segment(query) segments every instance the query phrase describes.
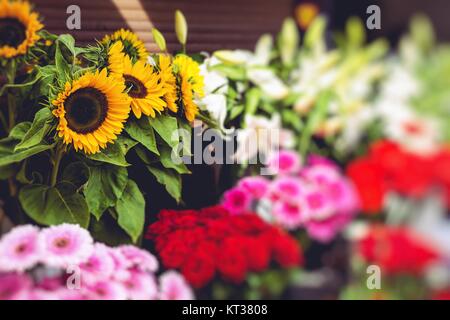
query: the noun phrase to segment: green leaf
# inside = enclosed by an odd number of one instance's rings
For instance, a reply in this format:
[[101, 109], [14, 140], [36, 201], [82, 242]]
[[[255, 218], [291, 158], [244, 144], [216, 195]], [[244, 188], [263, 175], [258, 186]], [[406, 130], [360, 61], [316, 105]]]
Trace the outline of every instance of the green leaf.
[[113, 144], [109, 144], [106, 148], [95, 154], [90, 155], [89, 158], [96, 161], [112, 164], [117, 166], [126, 167], [130, 165], [126, 160], [125, 156], [124, 151], [120, 145], [117, 142]]
[[173, 169], [179, 173], [180, 174], [187, 174], [191, 173], [184, 163], [182, 163], [182, 162], [178, 164], [173, 161], [171, 156], [172, 152], [172, 148], [165, 146], [163, 146], [159, 149], [161, 149], [161, 153], [160, 158], [161, 163], [164, 167], [169, 169]]
[[258, 106], [261, 96], [261, 90], [255, 87], [247, 91], [246, 96], [245, 113], [251, 115], [255, 114], [257, 110]]
[[127, 155], [129, 151], [130, 150], [135, 147], [138, 143], [138, 142], [124, 135], [120, 135], [115, 142], [116, 143], [119, 145], [124, 155]]
[[31, 127], [32, 123], [30, 122], [22, 122], [18, 124], [10, 131], [9, 137], [15, 140], [22, 140], [25, 135], [27, 132]]
[[25, 212], [34, 220], [40, 224], [47, 225], [55, 225], [63, 223], [67, 223], [78, 224], [86, 229], [89, 224], [89, 209], [83, 196], [75, 191], [67, 184], [62, 183], [54, 187], [50, 187], [45, 185], [37, 184], [28, 185], [22, 188], [19, 193], [19, 200]]
[[150, 151], [158, 155], [160, 154], [157, 147], [155, 135], [153, 127], [151, 126], [148, 117], [143, 117], [135, 121], [128, 121], [125, 127], [125, 130], [130, 136], [132, 138], [140, 143]]
[[179, 143], [178, 130], [178, 126], [177, 119], [174, 117], [164, 115], [160, 115], [155, 118], [150, 120], [150, 124], [155, 130], [158, 134], [169, 146], [174, 147]]
[[118, 226], [117, 221], [109, 214], [104, 214], [100, 220], [92, 219], [90, 223], [89, 230], [94, 239], [102, 243], [104, 243], [110, 246], [116, 246], [124, 244], [133, 244], [131, 239], [122, 228]]
[[230, 79], [234, 81], [245, 81], [247, 78], [245, 69], [242, 66], [236, 65], [217, 64], [217, 65], [212, 66], [211, 65], [210, 70], [219, 72], [220, 73]]
[[107, 209], [115, 206], [117, 202], [121, 197], [127, 184], [128, 178], [128, 173], [126, 168], [107, 165], [98, 166], [90, 167], [90, 176], [84, 191], [89, 210], [98, 220]]
[[168, 193], [179, 203], [181, 199], [181, 195], [182, 187], [181, 178], [179, 174], [172, 170], [166, 169], [163, 170], [152, 166], [147, 166], [148, 170], [152, 173], [160, 184], [164, 185]]
[[75, 45], [75, 39], [69, 34], [63, 34], [59, 36], [58, 35], [57, 42], [58, 42], [64, 45], [71, 53], [73, 57], [75, 57], [77, 53], [77, 51]]
[[236, 118], [240, 115], [241, 115], [245, 108], [246, 107], [242, 104], [238, 104], [240, 105], [236, 105], [230, 110], [229, 115], [229, 119], [230, 121], [235, 119]]
[[68, 165], [64, 170], [62, 176], [62, 181], [70, 182], [78, 188], [79, 188], [87, 183], [89, 179], [90, 175], [90, 168], [83, 162], [79, 161], [77, 162], [73, 162]]
[[31, 126], [21, 140], [21, 142], [15, 147], [15, 151], [23, 150], [37, 145], [42, 142], [42, 141], [50, 129], [51, 127], [50, 123], [53, 118], [52, 114], [49, 108], [43, 108], [36, 113], [34, 120]]
[[70, 67], [63, 55], [61, 49], [60, 41], [57, 41], [56, 43], [55, 60], [55, 64], [57, 72], [57, 77], [58, 83], [62, 86], [67, 82], [70, 72]]
[[25, 159], [42, 152], [53, 148], [53, 145], [42, 144], [23, 150], [16, 152], [13, 151], [16, 146], [17, 140], [9, 138], [4, 139], [0, 140], [0, 166], [5, 166], [13, 163], [17, 163]]
[[118, 215], [118, 223], [127, 233], [132, 239], [135, 244], [143, 231], [145, 219], [145, 200], [136, 183], [129, 179], [122, 196], [118, 201], [115, 208]]

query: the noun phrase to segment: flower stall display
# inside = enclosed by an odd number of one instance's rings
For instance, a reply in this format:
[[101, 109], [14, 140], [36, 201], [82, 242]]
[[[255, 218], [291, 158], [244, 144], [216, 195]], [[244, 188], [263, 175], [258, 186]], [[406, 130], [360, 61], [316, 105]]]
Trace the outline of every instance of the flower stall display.
[[[343, 31], [331, 35], [325, 16], [316, 5], [300, 5], [295, 12], [297, 20], [286, 18], [278, 35], [262, 34], [253, 51], [239, 49], [187, 54], [188, 27], [183, 13], [177, 10], [174, 14], [176, 37], [182, 48], [177, 52], [169, 52], [164, 35], [155, 28], [149, 30], [159, 50], [151, 53], [136, 33], [123, 28], [81, 47], [70, 34], [54, 35], [45, 29], [44, 19], [25, 0], [0, 0], [0, 299], [38, 300], [57, 299], [158, 300], [185, 299], [273, 299], [303, 297], [314, 290], [321, 297], [383, 299], [448, 298], [450, 283], [450, 223], [448, 214], [450, 203], [449, 85], [450, 53], [448, 46], [436, 43], [431, 23], [423, 16], [413, 18], [409, 32], [401, 40], [397, 49], [381, 38], [367, 44], [365, 27], [358, 17], [349, 19]], [[197, 182], [198, 166], [208, 167], [214, 177], [207, 183]], [[202, 156], [206, 150], [215, 161], [206, 164], [178, 161]], [[196, 187], [188, 196], [182, 191], [187, 174]], [[204, 189], [214, 193], [213, 200], [204, 200]], [[218, 140], [204, 148], [207, 135]], [[369, 284], [368, 272], [381, 273]], [[231, 154], [218, 148], [234, 145]], [[202, 199], [192, 206], [190, 195]]]
[[139, 300], [159, 299], [168, 300], [178, 299], [183, 300], [194, 298], [192, 290], [181, 274], [174, 271], [167, 271], [156, 277], [159, 266], [157, 259], [150, 253], [131, 245], [125, 245], [113, 248], [98, 242], [94, 242], [88, 231], [77, 225], [62, 224], [43, 229], [30, 225], [18, 226], [3, 236], [0, 242], [0, 300], [122, 300], [126, 299]]

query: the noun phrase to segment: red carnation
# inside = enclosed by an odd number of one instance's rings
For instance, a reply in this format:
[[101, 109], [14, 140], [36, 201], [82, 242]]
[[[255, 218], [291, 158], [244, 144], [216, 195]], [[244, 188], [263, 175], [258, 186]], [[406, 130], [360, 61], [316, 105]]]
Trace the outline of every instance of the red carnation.
[[367, 235], [358, 242], [358, 251], [361, 256], [367, 263], [371, 263], [379, 265], [383, 271], [389, 274], [411, 274], [415, 275], [420, 274], [432, 263], [436, 261], [439, 257], [439, 252], [421, 237], [411, 230], [403, 227], [376, 226], [371, 228]]
[[202, 252], [204, 253], [199, 253], [190, 257], [182, 267], [182, 273], [189, 283], [196, 288], [202, 287], [208, 283], [214, 277], [215, 271], [214, 263], [213, 258], [206, 252]]
[[299, 247], [296, 241], [292, 238], [288, 236], [281, 234], [275, 237], [275, 241], [273, 243], [273, 247], [275, 259], [281, 266], [286, 267], [293, 267], [298, 266], [303, 263], [303, 257]]
[[229, 238], [224, 240], [224, 242], [221, 246], [218, 256], [218, 269], [223, 276], [227, 279], [235, 283], [240, 283], [245, 280], [246, 275], [247, 271], [247, 264], [246, 259], [245, 252], [242, 248], [242, 244], [239, 240], [239, 238]]
[[159, 215], [160, 220], [149, 227], [146, 238], [154, 241], [156, 251], [160, 255], [162, 264], [166, 267], [180, 269], [187, 279], [194, 287], [199, 288], [211, 281], [216, 272], [226, 279], [235, 283], [240, 283], [245, 280], [248, 271], [259, 272], [266, 270], [273, 259], [283, 267], [296, 266], [301, 262], [302, 258], [300, 249], [296, 241], [273, 226], [266, 223], [255, 214], [251, 214], [238, 216], [229, 214], [223, 207], [213, 207], [196, 211], [182, 211], [179, 217], [173, 211], [165, 211]]
[[384, 175], [382, 169], [373, 161], [367, 158], [362, 158], [351, 163], [347, 169], [347, 174], [354, 184], [359, 194], [362, 210], [367, 213], [377, 213], [381, 211], [386, 193], [386, 188], [384, 180]]

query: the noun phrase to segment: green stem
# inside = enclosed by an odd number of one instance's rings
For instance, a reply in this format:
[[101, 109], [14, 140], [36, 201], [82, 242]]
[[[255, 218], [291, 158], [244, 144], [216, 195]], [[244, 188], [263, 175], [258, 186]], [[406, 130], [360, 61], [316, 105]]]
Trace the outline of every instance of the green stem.
[[0, 114], [0, 122], [3, 127], [6, 130], [4, 131], [8, 131], [9, 125], [8, 127], [8, 123], [5, 116], [1, 111]]
[[15, 118], [16, 102], [14, 96], [10, 93], [7, 94], [8, 108], [8, 116], [9, 124], [7, 130], [9, 133], [14, 128], [15, 124]]
[[[8, 112], [8, 117], [9, 123], [6, 129], [9, 133], [15, 125], [15, 120], [16, 102], [15, 98], [12, 93], [8, 92], [7, 94]], [[13, 85], [15, 81], [16, 73], [17, 70], [15, 60], [12, 60], [9, 65], [7, 73], [7, 77], [8, 83], [9, 84]]]
[[64, 154], [64, 149], [62, 145], [60, 144], [56, 147], [56, 151], [53, 158], [53, 167], [50, 180], [50, 184], [53, 188], [56, 185], [57, 181], [58, 174], [61, 161], [62, 158]]

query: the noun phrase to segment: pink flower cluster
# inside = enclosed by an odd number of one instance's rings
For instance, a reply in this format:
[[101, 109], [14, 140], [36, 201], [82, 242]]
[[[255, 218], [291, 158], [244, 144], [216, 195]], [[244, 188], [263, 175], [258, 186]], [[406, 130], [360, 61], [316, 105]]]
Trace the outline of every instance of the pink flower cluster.
[[330, 160], [319, 156], [311, 155], [306, 165], [302, 166], [301, 159], [295, 151], [283, 150], [271, 158], [268, 165], [269, 172], [273, 173], [273, 179], [257, 176], [246, 177], [240, 180], [236, 186], [224, 194], [222, 205], [234, 214], [243, 214], [253, 210], [264, 218], [289, 230], [293, 230], [304, 227], [312, 238], [322, 242], [328, 242], [334, 238], [336, 234], [345, 227], [359, 209], [359, 201], [352, 183], [343, 175], [338, 167]]
[[158, 278], [154, 275], [158, 271], [159, 265], [157, 259], [150, 253], [131, 245], [125, 245], [113, 248], [100, 243], [95, 243], [88, 231], [76, 225], [63, 224], [40, 230], [36, 226], [29, 225], [19, 226], [13, 229], [0, 240], [0, 300], [18, 299], [23, 300], [122, 300], [129, 299], [136, 300], [159, 299], [193, 299], [193, 293], [183, 276], [173, 271], [167, 271]]

